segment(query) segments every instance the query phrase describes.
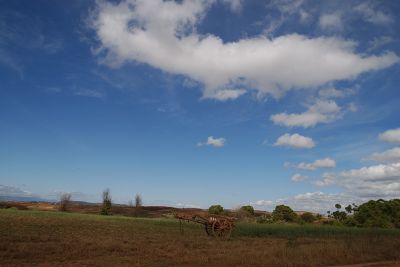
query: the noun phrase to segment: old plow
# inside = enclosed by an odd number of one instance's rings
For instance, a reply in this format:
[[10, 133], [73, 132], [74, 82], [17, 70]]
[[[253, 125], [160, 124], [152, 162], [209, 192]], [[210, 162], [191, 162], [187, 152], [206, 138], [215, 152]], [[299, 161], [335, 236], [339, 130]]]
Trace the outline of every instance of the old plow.
[[229, 239], [229, 238], [234, 227], [235, 218], [225, 216], [217, 215], [208, 215], [193, 213], [177, 213], [173, 215], [180, 220], [180, 228], [182, 233], [182, 221], [193, 222], [198, 223], [204, 225], [205, 230], [208, 235], [216, 238], [223, 239]]

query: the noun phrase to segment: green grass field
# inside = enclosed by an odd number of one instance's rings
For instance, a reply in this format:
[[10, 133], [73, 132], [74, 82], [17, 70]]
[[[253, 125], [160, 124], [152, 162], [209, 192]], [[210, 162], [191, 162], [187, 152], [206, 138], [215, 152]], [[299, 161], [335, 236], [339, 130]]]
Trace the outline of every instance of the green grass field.
[[0, 266], [278, 266], [322, 266], [390, 260], [399, 260], [400, 230], [341, 228], [343, 227], [252, 224], [239, 223], [235, 229], [231, 239], [227, 241], [220, 241], [206, 236], [202, 226], [194, 223], [183, 223], [183, 235], [179, 229], [179, 222], [174, 219], [152, 219], [117, 216], [108, 216], [42, 211], [4, 209], [0, 211]]
[[400, 236], [400, 229], [377, 229], [359, 228], [349, 227], [331, 226], [311, 225], [265, 224], [253, 224], [239, 223], [236, 228], [234, 236], [239, 237], [272, 237], [287, 238], [289, 239], [305, 237], [322, 238], [347, 237], [366, 237], [383, 238], [389, 236]]

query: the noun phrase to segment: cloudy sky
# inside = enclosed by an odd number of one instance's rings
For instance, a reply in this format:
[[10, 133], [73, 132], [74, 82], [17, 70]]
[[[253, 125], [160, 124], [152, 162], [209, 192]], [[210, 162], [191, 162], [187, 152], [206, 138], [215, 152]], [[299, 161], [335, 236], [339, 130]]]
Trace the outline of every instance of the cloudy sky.
[[114, 201], [125, 203], [140, 192], [146, 205], [164, 205], [205, 207], [217, 203], [229, 208], [250, 203], [259, 209], [271, 210], [276, 204], [290, 204], [294, 209], [324, 212], [337, 203], [358, 203], [370, 199], [400, 197], [400, 42], [400, 1], [317, 1], [295, 0], [273, 1], [247, 0], [195, 0], [47, 1], [0, 1], [0, 195], [55, 198], [62, 192], [71, 192], [76, 200], [99, 201], [103, 189], [110, 188]]

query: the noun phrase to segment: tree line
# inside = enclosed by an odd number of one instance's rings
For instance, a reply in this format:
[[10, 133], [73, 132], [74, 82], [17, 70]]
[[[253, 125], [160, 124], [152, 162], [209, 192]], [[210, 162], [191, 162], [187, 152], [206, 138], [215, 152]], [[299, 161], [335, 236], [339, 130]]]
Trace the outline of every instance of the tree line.
[[[261, 216], [256, 216], [254, 208], [249, 205], [240, 207], [236, 212], [236, 217], [254, 217], [258, 223], [296, 223], [301, 224], [318, 222], [324, 224], [340, 226], [359, 227], [399, 228], [400, 228], [400, 199], [387, 200], [379, 199], [368, 201], [359, 205], [354, 204], [343, 207], [338, 202], [335, 206], [336, 211], [327, 211], [327, 217], [317, 214], [309, 212], [304, 212], [300, 214], [294, 212], [292, 208], [286, 205], [277, 205], [271, 214], [265, 214]], [[112, 200], [110, 190], [107, 189], [102, 192], [102, 201], [99, 213], [103, 215], [112, 215]], [[59, 205], [59, 211], [68, 211], [71, 201], [71, 194], [67, 193], [61, 195]], [[128, 206], [134, 208], [135, 215], [140, 215], [142, 204], [142, 197], [137, 193], [134, 201], [130, 200]], [[230, 214], [219, 204], [210, 206], [208, 210], [209, 214], [221, 215], [222, 214]]]
[[[110, 189], [106, 188], [102, 193], [102, 201], [99, 213], [102, 215], [111, 215], [112, 213], [112, 199], [110, 191]], [[59, 206], [59, 210], [62, 211], [68, 211], [72, 202], [72, 197], [70, 193], [63, 193], [60, 197]], [[128, 203], [128, 206], [134, 208], [135, 214], [137, 216], [140, 212], [142, 207], [142, 198], [140, 194], [136, 194], [135, 199], [135, 204], [131, 199]]]
[[[292, 208], [286, 205], [277, 205], [271, 214], [265, 214], [256, 218], [258, 223], [296, 223], [300, 224], [317, 222], [322, 224], [339, 226], [360, 227], [393, 228], [400, 228], [400, 199], [387, 200], [379, 199], [377, 200], [373, 200], [357, 205], [354, 203], [343, 208], [339, 203], [335, 205], [336, 210], [332, 212], [327, 210], [327, 218], [320, 214], [316, 214], [309, 212], [304, 212], [300, 214], [296, 213]], [[211, 214], [227, 214], [221, 205], [211, 205], [207, 211]], [[245, 214], [248, 216], [254, 216], [254, 208], [251, 206], [243, 206], [237, 211], [241, 214]]]

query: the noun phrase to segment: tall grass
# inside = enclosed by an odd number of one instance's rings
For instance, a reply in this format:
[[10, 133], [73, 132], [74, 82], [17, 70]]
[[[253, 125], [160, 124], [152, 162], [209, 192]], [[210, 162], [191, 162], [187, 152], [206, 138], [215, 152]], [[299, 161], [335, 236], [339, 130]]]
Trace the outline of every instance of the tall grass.
[[[290, 239], [302, 237], [321, 238], [350, 237], [368, 237], [391, 236], [396, 236], [400, 238], [400, 229], [361, 228], [334, 226], [312, 225], [273, 224], [237, 223], [233, 232], [232, 238], [249, 237], [274, 237]], [[179, 229], [179, 221], [172, 218], [142, 218], [122, 216], [103, 216], [92, 214], [69, 213], [54, 211], [39, 211], [35, 210], [21, 211], [14, 209], [0, 209], [0, 214], [19, 217], [22, 215], [26, 217], [47, 218], [52, 219], [63, 218], [70, 220], [108, 222], [120, 223], [124, 222], [128, 224], [131, 223], [156, 227], [159, 226], [159, 231], [170, 229]], [[191, 222], [182, 222], [183, 229], [187, 231], [203, 231], [203, 226], [199, 224]]]
[[299, 225], [277, 224], [260, 224], [238, 223], [234, 232], [234, 236], [239, 237], [275, 237], [293, 239], [291, 238], [306, 237], [314, 237], [331, 238], [343, 236], [369, 236], [373, 237], [380, 236], [396, 236], [400, 237], [400, 229], [382, 229], [360, 228], [348, 227], [332, 226], [310, 225]]

